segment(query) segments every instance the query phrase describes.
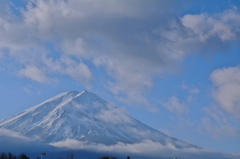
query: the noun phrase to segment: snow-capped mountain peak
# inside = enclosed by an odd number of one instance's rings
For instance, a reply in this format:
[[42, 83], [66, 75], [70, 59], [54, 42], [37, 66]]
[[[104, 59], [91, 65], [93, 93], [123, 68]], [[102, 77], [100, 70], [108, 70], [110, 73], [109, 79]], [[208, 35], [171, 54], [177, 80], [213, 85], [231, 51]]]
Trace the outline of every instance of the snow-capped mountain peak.
[[92, 143], [99, 143], [109, 145], [119, 142], [128, 143], [137, 143], [146, 140], [151, 140], [155, 142], [159, 142], [164, 145], [165, 144], [170, 143], [179, 148], [186, 147], [196, 147], [192, 145], [168, 136], [142, 123], [128, 115], [123, 111], [97, 96], [97, 95], [86, 90], [80, 92], [76, 91], [65, 92], [47, 100], [12, 117], [0, 121], [0, 128], [8, 129], [12, 131], [19, 132], [20, 134], [38, 141], [46, 143], [52, 143], [72, 139]]

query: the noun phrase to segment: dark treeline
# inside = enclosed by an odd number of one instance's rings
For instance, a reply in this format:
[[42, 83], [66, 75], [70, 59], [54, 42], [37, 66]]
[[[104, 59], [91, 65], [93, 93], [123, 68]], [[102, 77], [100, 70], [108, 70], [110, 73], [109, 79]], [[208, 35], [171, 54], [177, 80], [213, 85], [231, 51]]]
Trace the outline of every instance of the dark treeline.
[[[23, 153], [19, 155], [16, 156], [11, 153], [0, 153], [0, 159], [30, 159], [27, 155]], [[74, 153], [69, 153], [67, 157], [68, 158], [58, 158], [61, 159], [76, 159]], [[102, 157], [97, 158], [99, 159], [117, 159], [117, 158], [110, 156], [104, 156]], [[47, 155], [44, 153], [42, 153], [42, 155]], [[128, 159], [130, 159], [129, 155], [127, 158]], [[40, 157], [36, 158], [39, 159], [40, 159]]]
[[29, 157], [23, 153], [17, 156], [16, 156], [11, 153], [1, 153], [0, 155], [0, 159], [29, 159]]
[[118, 159], [114, 157], [105, 156], [98, 158], [101, 159]]
[[[98, 158], [100, 159], [117, 159], [117, 158], [109, 156], [104, 156], [102, 157]], [[129, 155], [127, 158], [128, 159], [130, 159]]]

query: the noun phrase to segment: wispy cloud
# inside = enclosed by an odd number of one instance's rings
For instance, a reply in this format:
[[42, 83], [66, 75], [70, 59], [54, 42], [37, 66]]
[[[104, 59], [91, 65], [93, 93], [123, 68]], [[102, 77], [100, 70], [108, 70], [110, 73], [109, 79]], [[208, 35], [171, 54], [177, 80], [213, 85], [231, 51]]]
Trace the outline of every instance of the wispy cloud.
[[163, 102], [160, 103], [168, 110], [172, 113], [177, 114], [175, 115], [180, 115], [187, 114], [188, 112], [188, 108], [185, 103], [180, 102], [178, 98], [174, 96], [172, 96], [167, 100], [169, 101]]
[[111, 108], [109, 109], [104, 109], [102, 110], [95, 116], [96, 118], [108, 123], [118, 124], [127, 123], [132, 123], [132, 119], [122, 110], [119, 108], [118, 108], [111, 106]]
[[198, 88], [194, 88], [189, 91], [191, 94], [198, 94], [200, 92]]
[[27, 67], [20, 70], [19, 71], [19, 75], [23, 77], [26, 77], [37, 82], [44, 83], [49, 81], [47, 77], [45, 76], [44, 72], [35, 66], [27, 66]]
[[30, 139], [26, 137], [19, 134], [19, 133], [6, 129], [2, 129], [1, 127], [0, 132], [0, 136], [13, 137], [26, 140], [29, 141], [30, 141]]
[[[201, 128], [198, 130], [201, 132], [207, 132], [209, 135], [217, 140], [221, 139], [222, 137], [229, 138], [238, 138], [240, 133], [240, 129], [236, 127], [235, 127], [230, 123], [232, 122], [227, 121], [223, 122], [221, 121], [217, 121], [210, 117], [206, 117], [201, 120]], [[224, 116], [220, 116], [218, 117], [222, 117]], [[210, 112], [213, 113], [215, 112]]]

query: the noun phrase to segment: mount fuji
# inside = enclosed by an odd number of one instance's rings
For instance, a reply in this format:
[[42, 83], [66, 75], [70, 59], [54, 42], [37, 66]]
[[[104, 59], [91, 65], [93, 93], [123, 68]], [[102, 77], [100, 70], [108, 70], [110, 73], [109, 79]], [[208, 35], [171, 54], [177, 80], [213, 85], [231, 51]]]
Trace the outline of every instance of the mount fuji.
[[189, 148], [201, 149], [194, 145], [187, 143], [166, 135], [144, 124], [130, 116], [120, 109], [107, 102], [91, 92], [85, 90], [80, 92], [76, 91], [65, 92], [45, 101], [42, 103], [26, 110], [14, 116], [4, 119], [0, 121], [0, 129], [5, 129], [17, 132], [21, 135], [39, 142], [47, 144], [55, 143], [70, 140], [75, 140], [86, 143], [91, 143], [107, 145], [113, 145], [117, 143], [132, 144], [139, 143], [146, 140], [159, 143], [165, 145], [169, 144], [174, 145], [176, 149]]

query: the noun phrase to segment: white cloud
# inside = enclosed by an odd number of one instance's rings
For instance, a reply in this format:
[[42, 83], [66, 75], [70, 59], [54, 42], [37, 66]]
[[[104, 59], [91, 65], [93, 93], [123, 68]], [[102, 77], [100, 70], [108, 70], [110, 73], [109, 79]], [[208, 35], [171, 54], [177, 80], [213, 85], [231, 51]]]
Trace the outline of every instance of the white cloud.
[[148, 129], [147, 131], [145, 130], [140, 130], [134, 127], [130, 127], [132, 128], [129, 128], [129, 132], [130, 132], [139, 136], [145, 136], [145, 137], [150, 135], [151, 133]]
[[93, 150], [103, 152], [119, 153], [124, 154], [124, 153], [129, 154], [138, 154], [138, 155], [150, 157], [157, 158], [160, 156], [163, 158], [177, 157], [180, 158], [194, 158], [198, 159], [203, 158], [209, 159], [216, 158], [221, 159], [234, 158], [238, 159], [239, 155], [225, 154], [223, 154], [204, 149], [189, 148], [183, 149], [179, 149], [170, 143], [165, 144], [167, 145], [162, 145], [161, 143], [150, 141], [152, 140], [145, 140], [141, 142], [133, 144], [128, 144], [120, 143], [120, 142], [114, 145], [109, 145], [109, 146], [101, 144], [90, 144], [85, 142], [74, 140], [70, 140], [69, 138], [69, 140], [53, 143], [51, 143], [52, 146], [68, 148], [77, 150], [81, 149], [88, 150]]
[[168, 100], [167, 102], [162, 102], [162, 104], [166, 109], [175, 114], [180, 115], [188, 113], [188, 109], [186, 105], [185, 104], [180, 102], [178, 98], [174, 96], [171, 96]]
[[182, 84], [181, 87], [183, 90], [188, 90], [190, 94], [197, 94], [201, 91], [196, 87], [191, 86], [184, 84]]
[[203, 109], [206, 116], [202, 119], [200, 131], [205, 131], [213, 137], [219, 139], [223, 137], [228, 138], [238, 138], [240, 134], [240, 129], [235, 125], [238, 125], [238, 121], [240, 117], [239, 115], [240, 111], [240, 66], [233, 67], [227, 67], [214, 70], [210, 75], [210, 79], [214, 86], [212, 92], [212, 96], [215, 101], [213, 104]]
[[213, 71], [210, 75], [210, 79], [214, 86], [212, 91], [212, 95], [214, 102], [209, 106], [204, 108], [203, 111], [205, 115], [202, 119], [200, 124], [199, 131], [209, 134], [212, 137], [216, 139], [223, 139], [221, 138], [230, 139], [239, 138], [240, 134], [240, 130], [238, 126], [238, 124], [240, 109], [240, 66], [234, 67], [229, 67], [217, 69]]
[[[152, 140], [145, 140], [142, 142], [137, 143], [133, 144], [125, 144], [120, 142], [114, 145], [110, 145], [98, 144], [93, 144], [95, 143], [90, 144], [86, 142], [72, 139], [67, 139], [69, 140], [57, 142], [55, 143], [51, 143], [51, 145], [58, 147], [65, 147], [73, 149], [90, 149], [98, 151], [102, 151], [121, 152], [126, 152], [142, 154], [148, 154], [155, 153], [159, 154], [165, 152], [164, 154], [167, 154], [167, 152], [171, 151], [173, 152], [178, 150], [175, 146], [170, 143], [165, 144], [167, 145], [162, 145], [161, 143], [150, 141]], [[180, 149], [183, 151], [190, 151], [188, 152], [195, 151], [199, 151], [199, 150], [194, 148], [190, 148], [188, 149]]]
[[[32, 46], [34, 42], [41, 45], [47, 40], [53, 42], [66, 56], [73, 56], [86, 59], [98, 66], [104, 67], [111, 77], [113, 77], [113, 81], [108, 81], [110, 91], [116, 94], [119, 99], [128, 103], [137, 103], [149, 105], [145, 97], [140, 93], [145, 89], [151, 88], [152, 82], [150, 77], [153, 73], [162, 71], [164, 57], [162, 57], [160, 52], [158, 56], [154, 48], [152, 53], [148, 51], [148, 48], [153, 48], [149, 42], [146, 42], [145, 34], [149, 34], [147, 30], [138, 25], [137, 28], [131, 27], [125, 27], [125, 29], [120, 29], [124, 26], [131, 24], [139, 23], [147, 24], [148, 16], [153, 16], [164, 21], [166, 20], [165, 15], [154, 15], [153, 10], [159, 10], [159, 6], [161, 8], [171, 7], [171, 3], [166, 1], [146, 3], [152, 9], [148, 9], [142, 12], [146, 5], [144, 1], [133, 2], [125, 1], [113, 1], [115, 2], [98, 1], [96, 6], [96, 1], [50, 1], [36, 0], [29, 3], [26, 9], [22, 11], [22, 20], [18, 23], [12, 24], [5, 20], [4, 23], [17, 28], [3, 32], [8, 37], [22, 37], [22, 46], [26, 49]], [[85, 76], [78, 75], [73, 73], [76, 69], [71, 67], [65, 69], [65, 73], [75, 79], [83, 83], [90, 80], [90, 72], [81, 63]], [[31, 36], [25, 39], [23, 34], [14, 34], [13, 30], [23, 29], [18, 32], [27, 33]], [[147, 26], [150, 33], [154, 27], [155, 22], [150, 22]], [[6, 45], [12, 49], [13, 43], [10, 39]], [[52, 65], [58, 64], [54, 68], [59, 67], [57, 60]], [[147, 51], [155, 57], [145, 54]], [[123, 98], [120, 94], [127, 95]], [[47, 68], [48, 70], [52, 70], [52, 68]], [[46, 63], [41, 63], [46, 66]]]
[[48, 82], [49, 80], [45, 75], [43, 71], [39, 69], [35, 66], [26, 66], [26, 68], [24, 68], [19, 71], [19, 75], [23, 77], [26, 77], [34, 81], [36, 81], [42, 83]]
[[84, 84], [86, 85], [84, 86], [90, 86], [90, 84], [89, 84], [91, 80], [92, 76], [91, 72], [86, 64], [82, 63], [83, 62], [78, 62], [78, 63], [73, 60], [69, 59], [64, 59], [63, 61], [62, 59], [63, 65], [62, 69], [59, 70], [59, 72], [66, 74], [70, 76], [75, 79], [75, 80], [80, 82]]
[[213, 95], [214, 99], [218, 102], [220, 107], [227, 112], [239, 118], [240, 117], [239, 113], [240, 115], [240, 66], [235, 66], [237, 67], [231, 67], [219, 69], [216, 70], [211, 73], [210, 78], [213, 83], [215, 87], [213, 91]]
[[56, 73], [68, 75], [69, 76], [76, 80], [76, 81], [81, 83], [85, 85], [85, 86], [89, 88], [91, 85], [92, 74], [91, 71], [88, 66], [84, 63], [73, 58], [64, 55], [59, 58], [61, 59], [55, 59], [43, 56], [42, 59], [43, 66], [45, 66], [46, 70], [52, 73]]
[[95, 117], [105, 122], [116, 124], [123, 123], [131, 123], [132, 121], [130, 117], [122, 110], [118, 108], [111, 106], [111, 107], [110, 109], [102, 110], [95, 116]]
[[236, 39], [239, 34], [238, 26], [240, 25], [240, 15], [238, 12], [237, 8], [232, 8], [234, 9], [227, 10], [222, 13], [215, 14], [211, 15], [204, 13], [197, 15], [187, 15], [183, 16], [182, 21], [184, 26], [191, 29], [194, 33], [198, 35], [200, 41], [205, 42], [212, 38], [212, 37], [216, 37], [220, 39], [222, 41], [229, 41]]
[[189, 91], [191, 94], [198, 94], [200, 92], [198, 88], [194, 88]]
[[196, 100], [198, 98], [196, 96], [200, 91], [197, 87], [184, 84], [182, 84], [181, 87], [181, 89], [188, 91], [188, 96], [186, 97], [186, 101], [190, 103]]
[[87, 45], [83, 38], [76, 38], [78, 39], [70, 40], [66, 40], [62, 42], [62, 48], [63, 52], [69, 55], [73, 55], [78, 57], [82, 57], [86, 58], [89, 57], [89, 52], [91, 51], [86, 49], [90, 46], [85, 46]]
[[0, 136], [11, 137], [18, 138], [19, 139], [23, 139], [27, 141], [30, 141], [30, 139], [21, 135], [16, 132], [6, 129], [1, 128], [0, 131]]
[[[154, 84], [152, 79], [165, 71], [173, 71], [178, 70], [179, 65], [184, 58], [190, 54], [195, 53], [205, 54], [221, 50], [228, 47], [232, 41], [238, 40], [239, 30], [237, 26], [239, 25], [239, 13], [237, 9], [233, 8], [217, 14], [210, 15], [206, 14], [192, 15], [186, 15], [181, 18], [176, 16], [171, 10], [178, 3], [171, 1], [147, 1], [142, 0], [134, 1], [112, 1], [80, 0], [76, 1], [54, 0], [34, 0], [28, 2], [27, 8], [21, 8], [21, 15], [15, 16], [7, 11], [0, 11], [4, 16], [0, 16], [0, 48], [7, 48], [6, 53], [15, 59], [22, 66], [33, 66], [38, 68], [38, 75], [42, 74], [39, 81], [28, 73], [30, 70], [24, 71], [18, 68], [24, 76], [39, 82], [44, 82], [48, 79], [47, 75], [54, 74], [63, 74], [68, 76], [88, 87], [91, 85], [92, 71], [88, 64], [92, 64], [105, 70], [110, 77], [105, 83], [108, 90], [115, 94], [118, 99], [129, 104], [133, 104], [151, 105], [144, 95], [151, 89]], [[49, 43], [54, 47], [51, 50], [45, 43]], [[6, 3], [3, 8], [7, 8]], [[227, 45], [222, 45], [225, 41]]]

